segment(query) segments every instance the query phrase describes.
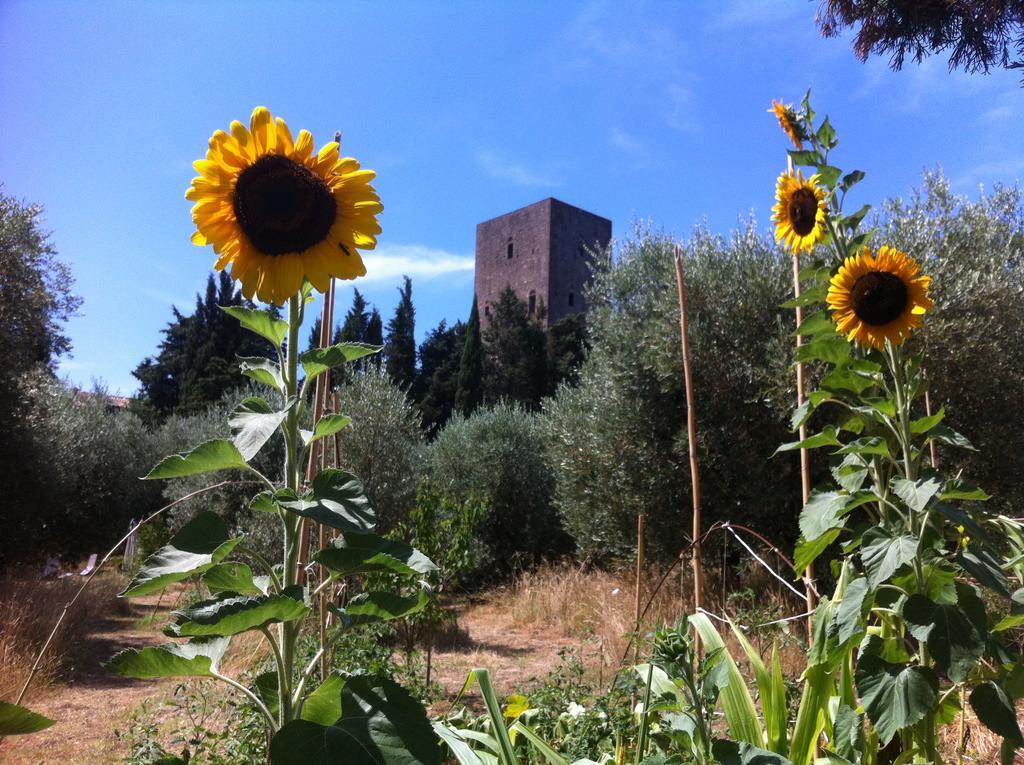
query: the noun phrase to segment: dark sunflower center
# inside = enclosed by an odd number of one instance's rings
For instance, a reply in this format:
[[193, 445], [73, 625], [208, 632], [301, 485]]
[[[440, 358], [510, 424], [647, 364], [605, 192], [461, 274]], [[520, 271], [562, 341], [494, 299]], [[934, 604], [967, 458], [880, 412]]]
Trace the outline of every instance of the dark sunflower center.
[[798, 235], [805, 236], [811, 232], [815, 225], [818, 208], [818, 200], [813, 192], [805, 188], [800, 188], [793, 193], [789, 201], [788, 212], [791, 226]]
[[256, 248], [270, 256], [303, 251], [323, 240], [334, 222], [336, 214], [336, 200], [323, 179], [304, 166], [280, 155], [266, 155], [241, 172], [236, 184], [233, 205], [238, 224]]
[[902, 315], [908, 304], [909, 296], [906, 284], [898, 277], [890, 273], [874, 271], [866, 274], [858, 279], [853, 288], [851, 294], [854, 313], [864, 322], [873, 326], [881, 326], [893, 321]]

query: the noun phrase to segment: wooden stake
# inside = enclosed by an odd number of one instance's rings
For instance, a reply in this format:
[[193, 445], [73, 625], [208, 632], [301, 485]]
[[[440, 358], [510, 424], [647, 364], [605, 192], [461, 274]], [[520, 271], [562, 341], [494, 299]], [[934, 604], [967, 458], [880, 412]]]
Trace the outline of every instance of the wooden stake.
[[[332, 279], [328, 290], [324, 297], [324, 304], [321, 320], [319, 346], [322, 348], [330, 345], [333, 324], [334, 292], [334, 280]], [[310, 532], [312, 521], [304, 516], [300, 528], [299, 550], [297, 564], [296, 581], [301, 583], [305, 581], [305, 568], [309, 558]], [[314, 397], [313, 418], [314, 425], [322, 416], [326, 407], [330, 377], [329, 372], [320, 375], [316, 380]], [[310, 446], [305, 481], [310, 482], [315, 477], [319, 456], [322, 450], [319, 440]]]
[[[685, 285], [680, 247], [676, 245], [674, 249], [674, 262], [677, 282], [680, 317], [680, 329], [686, 397], [689, 461], [690, 459], [692, 494], [692, 528], [693, 550], [691, 561], [693, 573], [694, 601], [694, 611], [699, 610], [703, 605], [702, 582], [702, 560], [700, 498], [700, 482], [696, 440], [696, 425], [690, 354], [688, 339], [688, 320]], [[701, 645], [696, 642], [697, 651]]]
[[[807, 505], [809, 498], [810, 487], [809, 464], [809, 450], [803, 447], [800, 451], [801, 486], [802, 505]], [[808, 612], [812, 612], [816, 605], [812, 585], [814, 578], [813, 564], [807, 567], [804, 573], [805, 577], [806, 603]], [[798, 408], [804, 404], [804, 371], [802, 362], [798, 361], [796, 365], [796, 376], [797, 404]], [[792, 258], [794, 297], [798, 299], [801, 295], [799, 255], [793, 251]], [[798, 329], [803, 322], [803, 313], [802, 306], [796, 305], [796, 324]], [[808, 615], [807, 622], [808, 641], [812, 640], [813, 630], [813, 615]], [[804, 441], [807, 437], [806, 423], [799, 426], [799, 440]], [[797, 350], [804, 344], [802, 335], [796, 335]], [[788, 158], [788, 171], [791, 175], [794, 171], [792, 158]]]
[[[933, 469], [937, 467], [937, 458], [935, 440], [933, 439], [929, 441], [930, 457], [930, 462]], [[926, 416], [931, 417], [932, 415], [932, 411], [929, 392], [926, 389], [925, 394], [925, 400]]]
[[[640, 627], [643, 584], [644, 550], [644, 533], [646, 518], [645, 513], [639, 513], [637, 521], [637, 548], [635, 594], [635, 617], [634, 622], [635, 628], [639, 633]], [[635, 640], [634, 663], [638, 663], [639, 653], [639, 640]]]

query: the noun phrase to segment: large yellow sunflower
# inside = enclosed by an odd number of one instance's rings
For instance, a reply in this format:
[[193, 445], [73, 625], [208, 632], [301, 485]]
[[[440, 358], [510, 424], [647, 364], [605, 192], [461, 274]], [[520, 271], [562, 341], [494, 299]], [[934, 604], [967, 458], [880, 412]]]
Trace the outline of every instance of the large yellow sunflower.
[[832, 278], [826, 301], [840, 332], [846, 335], [850, 341], [881, 350], [887, 340], [894, 345], [900, 345], [909, 335], [910, 331], [922, 325], [922, 315], [934, 305], [928, 295], [930, 276], [920, 274], [919, 264], [905, 253], [887, 246], [882, 246], [874, 257], [866, 246], [855, 256], [849, 257]]
[[772, 220], [776, 225], [775, 234], [776, 240], [783, 243], [794, 253], [809, 252], [824, 237], [826, 212], [825, 191], [818, 183], [820, 177], [816, 174], [805, 180], [798, 170], [795, 175], [787, 172], [778, 177], [776, 195], [777, 203], [773, 208]]
[[191, 240], [198, 245], [211, 244], [219, 257], [214, 266], [219, 271], [230, 265], [232, 277], [241, 282], [244, 296], [280, 305], [298, 292], [305, 277], [321, 292], [326, 292], [331, 278], [352, 279], [367, 273], [357, 248], [373, 249], [381, 229], [375, 217], [383, 208], [371, 182], [376, 172], [362, 169], [354, 158], [339, 158], [338, 142], [327, 143], [315, 154], [312, 134], [302, 129], [294, 141], [286, 123], [261, 106], [253, 111], [248, 129], [238, 121], [231, 122], [230, 132], [216, 131], [211, 138], [206, 158], [193, 163], [199, 173], [184, 196], [195, 203], [191, 213], [197, 229]]
[[795, 115], [792, 108], [778, 101], [773, 99], [770, 111], [775, 115], [781, 128], [787, 135], [798, 150], [802, 150], [803, 146]]

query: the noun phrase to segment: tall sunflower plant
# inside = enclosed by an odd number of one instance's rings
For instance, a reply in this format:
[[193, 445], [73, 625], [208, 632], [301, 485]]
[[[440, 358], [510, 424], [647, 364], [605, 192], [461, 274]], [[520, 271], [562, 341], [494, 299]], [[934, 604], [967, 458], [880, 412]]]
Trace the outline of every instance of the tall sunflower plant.
[[[805, 338], [795, 358], [811, 367], [817, 384], [791, 418], [794, 431], [804, 424], [815, 426], [807, 439], [781, 445], [778, 452], [807, 449], [824, 451], [833, 483], [814, 489], [800, 514], [795, 563], [800, 572], [830, 549], [842, 552], [831, 564], [836, 590], [817, 605], [801, 704], [789, 746], [798, 738], [805, 744], [801, 750], [786, 749], [794, 762], [808, 763], [816, 747], [820, 756], [836, 765], [905, 762], [940, 763], [939, 728], [964, 714], [968, 704], [980, 722], [1002, 738], [1002, 760], [1009, 763], [1024, 740], [1014, 702], [1024, 697], [1024, 659], [1003, 640], [1006, 631], [1024, 624], [1024, 589], [1019, 572], [1021, 524], [984, 508], [989, 496], [959, 473], [944, 474], [934, 456], [936, 444], [944, 461], [953, 462], [956, 449], [973, 449], [968, 439], [945, 424], [945, 409], [926, 410], [926, 362], [914, 336], [934, 306], [929, 294], [930, 278], [921, 268], [929, 253], [905, 253], [860, 227], [871, 206], [844, 213], [847, 194], [865, 175], [859, 171], [845, 173], [829, 161], [839, 139], [827, 116], [818, 124], [807, 95], [798, 109], [776, 103], [773, 108], [792, 144], [790, 167], [778, 180], [773, 220], [779, 243], [802, 258], [802, 294], [786, 305], [812, 310], [796, 331]], [[964, 756], [962, 716], [956, 755]]]
[[[360, 479], [343, 469], [321, 469], [307, 481], [304, 472], [310, 448], [350, 424], [348, 416], [324, 414], [306, 430], [308, 395], [320, 374], [381, 350], [377, 347], [347, 342], [299, 353], [299, 330], [314, 290], [325, 292], [333, 278], [351, 279], [366, 273], [359, 251], [374, 249], [382, 206], [370, 181], [375, 177], [354, 159], [340, 157], [338, 143], [331, 141], [315, 152], [312, 135], [303, 129], [294, 139], [286, 123], [260, 106], [247, 126], [235, 120], [228, 131], [215, 131], [186, 196], [193, 203], [194, 244], [213, 246], [217, 270], [228, 268], [246, 296], [289, 309], [286, 320], [268, 311], [233, 306], [224, 310], [277, 349], [277, 359], [239, 358], [240, 373], [263, 385], [268, 395], [247, 397], [229, 417], [233, 438], [206, 441], [187, 453], [165, 457], [145, 478], [150, 480], [235, 471], [265, 485], [249, 504], [252, 512], [277, 515], [281, 529], [281, 558], [270, 562], [213, 512], [200, 512], [144, 563], [121, 595], [128, 597], [148, 595], [189, 579], [197, 579], [208, 596], [177, 611], [165, 631], [175, 642], [117, 653], [108, 665], [116, 674], [135, 678], [192, 677], [219, 679], [244, 697], [263, 717], [268, 730], [270, 762], [279, 765], [303, 763], [440, 763], [437, 740], [422, 705], [392, 680], [363, 673], [358, 667], [335, 667], [321, 677], [321, 658], [351, 627], [409, 616], [427, 606], [435, 564], [412, 546], [374, 534], [375, 512]], [[251, 678], [230, 676], [222, 664], [234, 636], [253, 631], [265, 640], [273, 663], [270, 671]], [[307, 519], [332, 530], [333, 541], [311, 555], [314, 563], [300, 568], [301, 525]], [[285, 457], [280, 476], [263, 476], [250, 462], [277, 432], [284, 439]], [[315, 601], [327, 597], [326, 638], [311, 660], [298, 650], [304, 635], [321, 633]], [[360, 585], [361, 576], [385, 572], [397, 584], [382, 590]], [[342, 581], [351, 595], [343, 605], [336, 599]]]

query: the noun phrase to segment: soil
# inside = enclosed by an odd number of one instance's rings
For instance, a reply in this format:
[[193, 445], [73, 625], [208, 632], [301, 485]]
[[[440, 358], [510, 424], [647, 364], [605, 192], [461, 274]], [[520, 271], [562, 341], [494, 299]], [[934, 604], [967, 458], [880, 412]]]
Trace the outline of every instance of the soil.
[[[91, 633], [82, 635], [74, 666], [61, 683], [29, 695], [28, 707], [57, 721], [55, 725], [39, 734], [10, 737], [0, 742], [0, 761], [6, 765], [30, 765], [73, 762], [77, 765], [106, 765], [123, 761], [126, 755], [125, 747], [113, 731], [126, 728], [132, 716], [146, 701], [153, 707], [173, 694], [177, 680], [139, 681], [113, 676], [101, 664], [120, 650], [159, 644], [168, 640], [159, 632], [176, 597], [165, 597], [157, 610], [157, 595], [132, 600], [118, 613], [109, 614]], [[556, 630], [517, 625], [498, 600], [472, 599], [457, 606], [460, 635], [454, 645], [434, 651], [432, 681], [441, 684], [448, 699], [457, 696], [472, 668], [489, 668], [498, 693], [503, 696], [533, 685], [559, 661], [559, 652], [566, 646], [580, 647], [578, 641], [569, 641]], [[474, 685], [463, 699], [471, 703], [478, 695]], [[449, 704], [441, 701], [431, 711], [442, 712]], [[245, 663], [242, 657], [226, 665]]]
[[119, 651], [128, 648], [141, 648], [168, 642], [159, 630], [167, 620], [167, 612], [174, 602], [174, 593], [161, 598], [156, 595], [118, 602], [115, 610], [97, 623], [91, 632], [81, 635], [74, 654], [74, 662], [60, 683], [29, 694], [26, 704], [34, 711], [56, 720], [57, 724], [37, 734], [8, 737], [0, 741], [0, 761], [7, 765], [33, 765], [55, 763], [107, 764], [119, 762], [124, 754], [114, 734], [115, 729], [123, 728], [134, 710], [147, 700], [158, 701], [172, 692], [176, 684], [175, 680], [153, 681], [132, 680], [113, 675], [102, 664]]

